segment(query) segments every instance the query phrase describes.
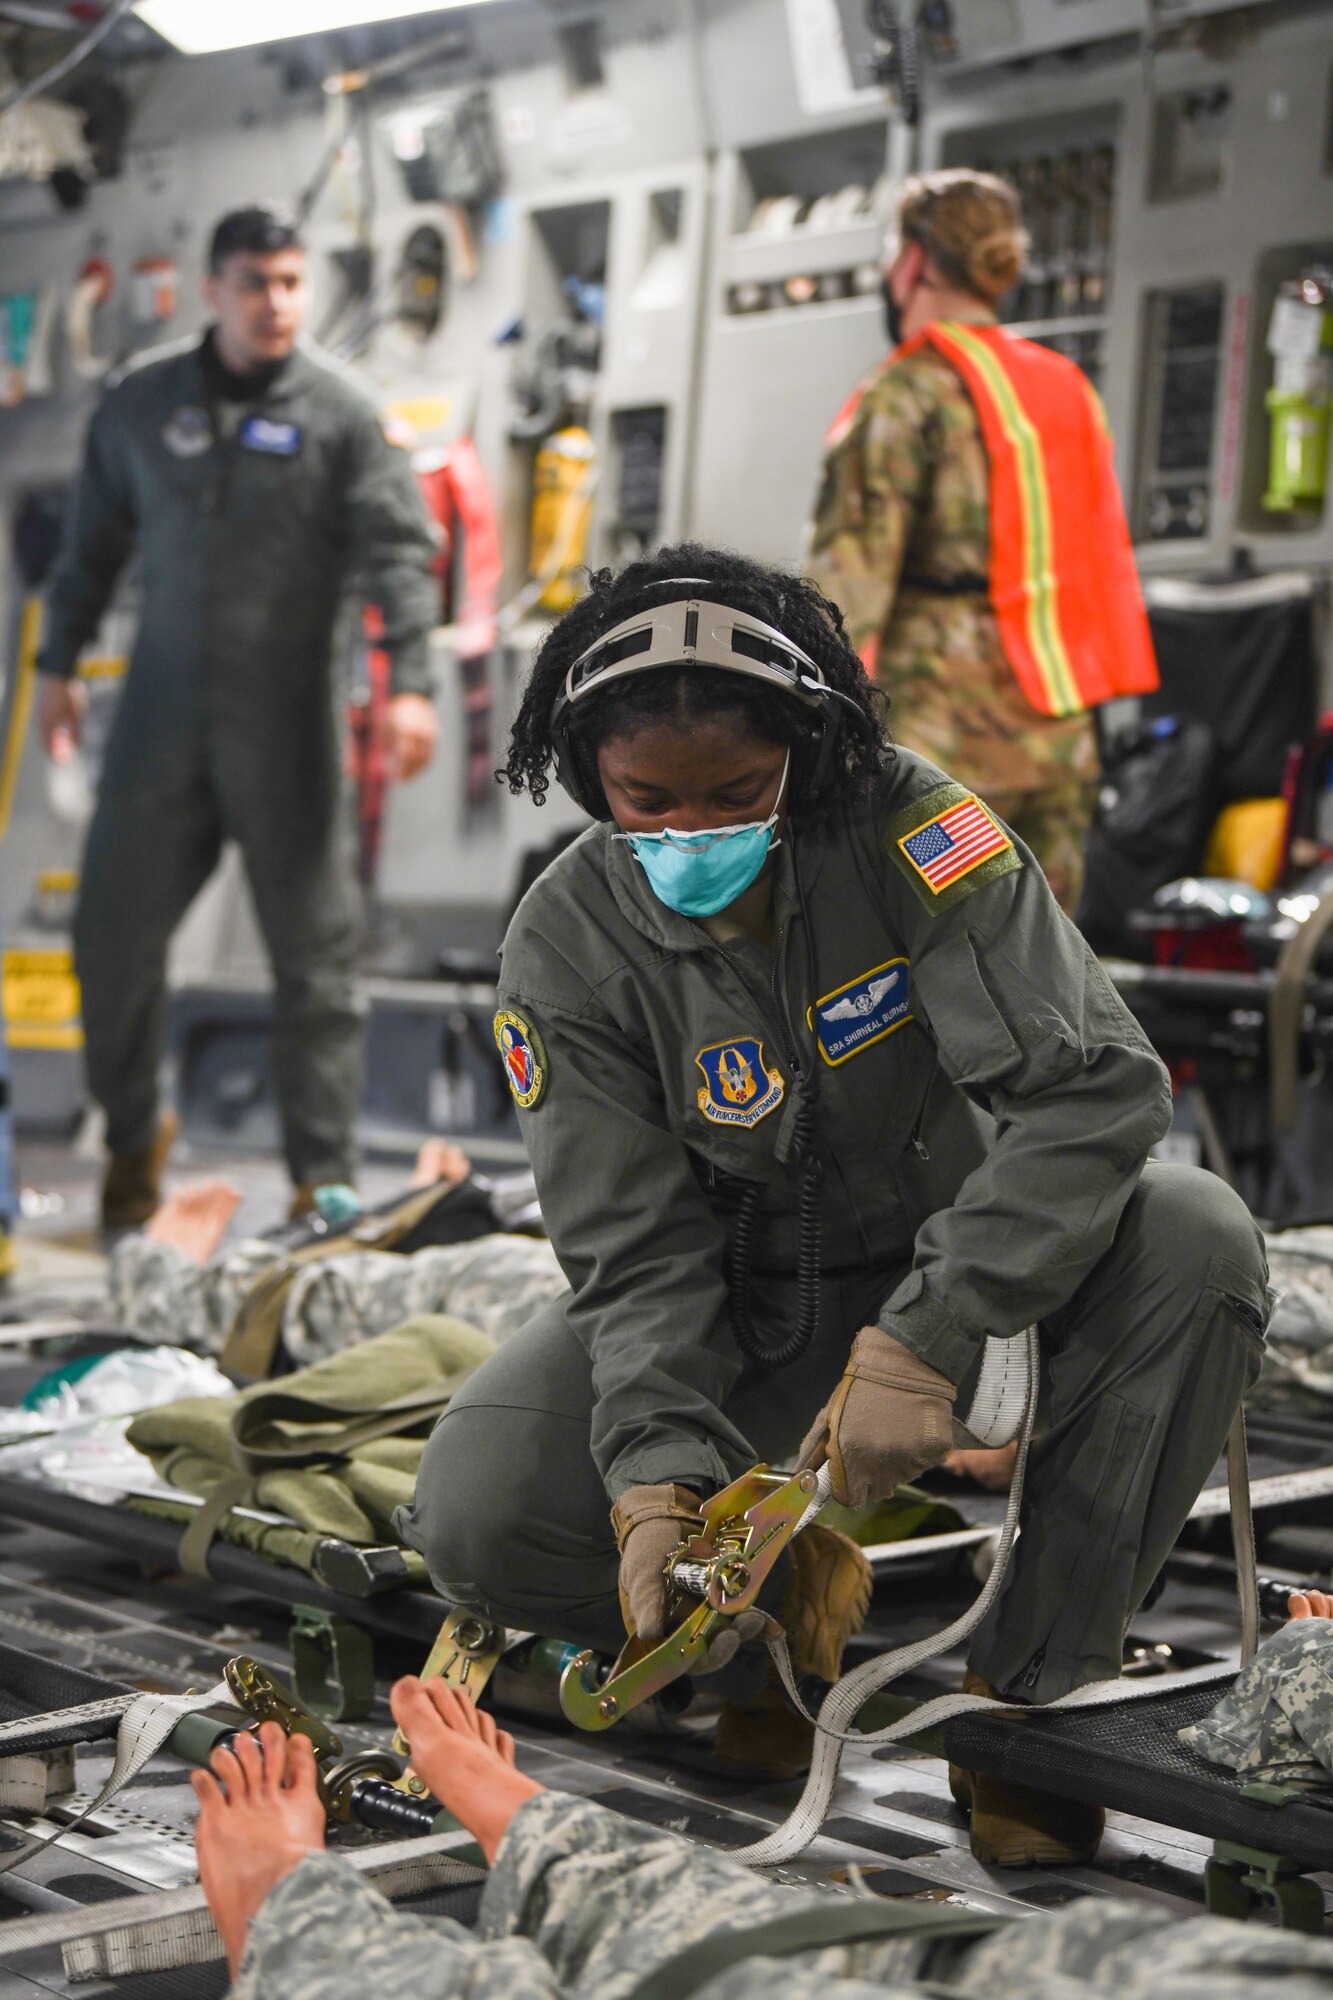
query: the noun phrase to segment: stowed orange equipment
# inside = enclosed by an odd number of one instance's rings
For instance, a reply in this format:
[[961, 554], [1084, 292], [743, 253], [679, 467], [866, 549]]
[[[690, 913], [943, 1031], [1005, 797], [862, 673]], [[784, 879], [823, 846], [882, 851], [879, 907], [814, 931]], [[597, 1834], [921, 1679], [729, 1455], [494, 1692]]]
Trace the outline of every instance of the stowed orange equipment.
[[959, 371], [974, 401], [989, 460], [990, 539], [989, 592], [1005, 652], [1025, 695], [1039, 714], [1069, 716], [1114, 697], [1152, 692], [1160, 684], [1101, 403], [1083, 373], [1066, 358], [995, 327], [941, 320], [898, 348], [886, 366], [930, 343]]

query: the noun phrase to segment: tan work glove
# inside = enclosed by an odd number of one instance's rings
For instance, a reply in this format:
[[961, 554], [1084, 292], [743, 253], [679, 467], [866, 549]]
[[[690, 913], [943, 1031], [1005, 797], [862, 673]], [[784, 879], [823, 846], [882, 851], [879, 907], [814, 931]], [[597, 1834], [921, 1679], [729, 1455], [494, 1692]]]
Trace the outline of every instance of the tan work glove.
[[825, 1440], [834, 1500], [857, 1508], [891, 1495], [896, 1486], [941, 1462], [953, 1448], [952, 1415], [956, 1386], [877, 1325], [860, 1330], [837, 1390], [808, 1432], [801, 1449], [800, 1464], [811, 1462], [821, 1439]]
[[689, 1538], [702, 1532], [703, 1523], [698, 1496], [685, 1487], [665, 1484], [640, 1486], [627, 1490], [613, 1506], [611, 1519], [621, 1557], [619, 1587], [622, 1614], [628, 1632], [652, 1644], [661, 1641], [669, 1630], [665, 1568], [673, 1553]]

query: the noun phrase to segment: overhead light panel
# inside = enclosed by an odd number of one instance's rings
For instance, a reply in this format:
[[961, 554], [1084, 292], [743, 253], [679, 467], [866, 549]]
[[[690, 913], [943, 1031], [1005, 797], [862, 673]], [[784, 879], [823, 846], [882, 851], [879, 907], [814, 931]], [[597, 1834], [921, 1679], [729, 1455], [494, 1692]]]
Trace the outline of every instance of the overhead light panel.
[[183, 53], [195, 56], [305, 35], [332, 32], [372, 23], [453, 10], [462, 5], [483, 4], [483, 0], [450, 0], [446, 8], [436, 0], [224, 0], [137, 0], [136, 12], [143, 21]]

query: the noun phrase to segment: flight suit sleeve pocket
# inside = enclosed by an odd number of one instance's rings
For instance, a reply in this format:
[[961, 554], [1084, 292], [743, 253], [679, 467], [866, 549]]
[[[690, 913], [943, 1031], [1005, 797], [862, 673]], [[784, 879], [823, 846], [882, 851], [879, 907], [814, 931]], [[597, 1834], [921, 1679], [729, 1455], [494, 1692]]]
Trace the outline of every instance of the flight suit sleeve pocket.
[[1023, 1051], [986, 985], [969, 934], [961, 932], [939, 942], [922, 966], [925, 977], [917, 980], [936, 1042], [951, 1079], [964, 1088], [988, 1089], [1013, 1073], [1023, 1062]]

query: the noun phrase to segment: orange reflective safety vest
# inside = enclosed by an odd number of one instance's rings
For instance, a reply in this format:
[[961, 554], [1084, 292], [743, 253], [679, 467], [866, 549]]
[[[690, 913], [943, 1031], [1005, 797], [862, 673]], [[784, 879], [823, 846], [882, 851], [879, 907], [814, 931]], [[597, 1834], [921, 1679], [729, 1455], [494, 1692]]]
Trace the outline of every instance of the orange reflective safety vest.
[[929, 342], [957, 369], [973, 398], [989, 460], [990, 545], [989, 592], [1005, 653], [1028, 700], [1038, 712], [1055, 718], [1078, 713], [1114, 697], [1152, 692], [1160, 683], [1101, 402], [1080, 369], [1060, 355], [991, 326], [943, 320], [898, 348], [888, 365]]

